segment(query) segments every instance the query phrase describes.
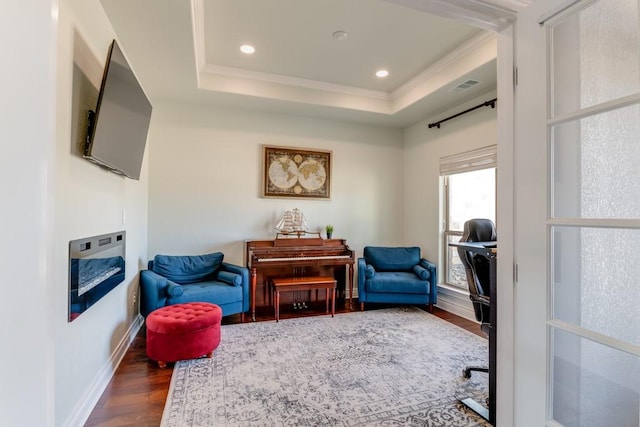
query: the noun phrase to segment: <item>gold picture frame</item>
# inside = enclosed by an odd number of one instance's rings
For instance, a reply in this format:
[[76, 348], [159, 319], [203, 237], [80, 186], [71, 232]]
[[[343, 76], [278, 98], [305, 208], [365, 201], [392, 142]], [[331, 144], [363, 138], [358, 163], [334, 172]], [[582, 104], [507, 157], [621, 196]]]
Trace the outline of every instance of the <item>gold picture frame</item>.
[[272, 198], [331, 199], [331, 174], [332, 152], [324, 150], [315, 150], [287, 147], [263, 146], [263, 182], [262, 189], [263, 197]]

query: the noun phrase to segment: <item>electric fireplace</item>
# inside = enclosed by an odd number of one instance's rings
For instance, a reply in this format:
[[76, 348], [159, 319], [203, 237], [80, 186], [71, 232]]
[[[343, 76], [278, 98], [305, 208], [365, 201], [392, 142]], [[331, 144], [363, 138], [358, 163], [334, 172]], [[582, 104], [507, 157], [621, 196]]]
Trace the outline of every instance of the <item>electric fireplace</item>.
[[67, 321], [71, 322], [113, 289], [125, 280], [125, 265], [126, 231], [118, 232], [96, 236], [74, 240], [69, 242], [69, 317]]

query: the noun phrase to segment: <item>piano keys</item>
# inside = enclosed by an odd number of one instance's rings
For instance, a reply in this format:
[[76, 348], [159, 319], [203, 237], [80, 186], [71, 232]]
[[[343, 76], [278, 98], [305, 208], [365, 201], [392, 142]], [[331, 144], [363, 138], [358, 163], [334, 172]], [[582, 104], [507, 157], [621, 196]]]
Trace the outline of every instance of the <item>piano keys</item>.
[[251, 282], [251, 310], [252, 318], [255, 322], [256, 306], [270, 306], [269, 282], [272, 277], [290, 277], [316, 275], [327, 275], [335, 277], [338, 283], [339, 298], [346, 299], [346, 289], [345, 276], [348, 272], [349, 305], [352, 307], [355, 254], [348, 246], [345, 239], [329, 239], [297, 237], [293, 238], [278, 238], [271, 240], [249, 240], [245, 242], [245, 263], [250, 270]]
[[[278, 257], [270, 258], [258, 258], [256, 263], [264, 263], [284, 261], [292, 262], [293, 261], [308, 261], [310, 257], [306, 255], [301, 256], [289, 257], [276, 258]], [[342, 260], [352, 258], [348, 255], [337, 255], [335, 256], [318, 256], [312, 258], [315, 260]]]

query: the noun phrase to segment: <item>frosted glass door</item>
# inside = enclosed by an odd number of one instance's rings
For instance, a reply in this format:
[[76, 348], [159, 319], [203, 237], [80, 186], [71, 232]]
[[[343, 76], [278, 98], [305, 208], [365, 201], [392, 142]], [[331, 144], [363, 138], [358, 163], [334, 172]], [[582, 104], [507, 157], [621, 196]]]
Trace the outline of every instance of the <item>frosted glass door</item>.
[[547, 122], [549, 142], [549, 181], [548, 258], [550, 288], [548, 322], [548, 425], [594, 427], [607, 425], [640, 427], [640, 78], [638, 0], [582, 1], [547, 24], [549, 76], [549, 116]]

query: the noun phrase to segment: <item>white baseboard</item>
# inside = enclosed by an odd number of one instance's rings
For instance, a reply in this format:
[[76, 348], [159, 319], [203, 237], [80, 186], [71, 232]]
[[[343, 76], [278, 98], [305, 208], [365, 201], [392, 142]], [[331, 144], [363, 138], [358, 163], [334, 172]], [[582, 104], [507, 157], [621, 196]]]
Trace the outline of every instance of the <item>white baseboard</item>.
[[134, 320], [125, 334], [114, 350], [111, 356], [106, 362], [103, 367], [95, 377], [87, 391], [86, 395], [78, 403], [62, 425], [71, 427], [84, 425], [102, 394], [115, 374], [116, 370], [144, 322], [143, 316], [138, 315]]
[[436, 305], [439, 308], [462, 317], [469, 320], [476, 321], [472, 303], [470, 301], [468, 292], [449, 287], [438, 285], [438, 301]]

